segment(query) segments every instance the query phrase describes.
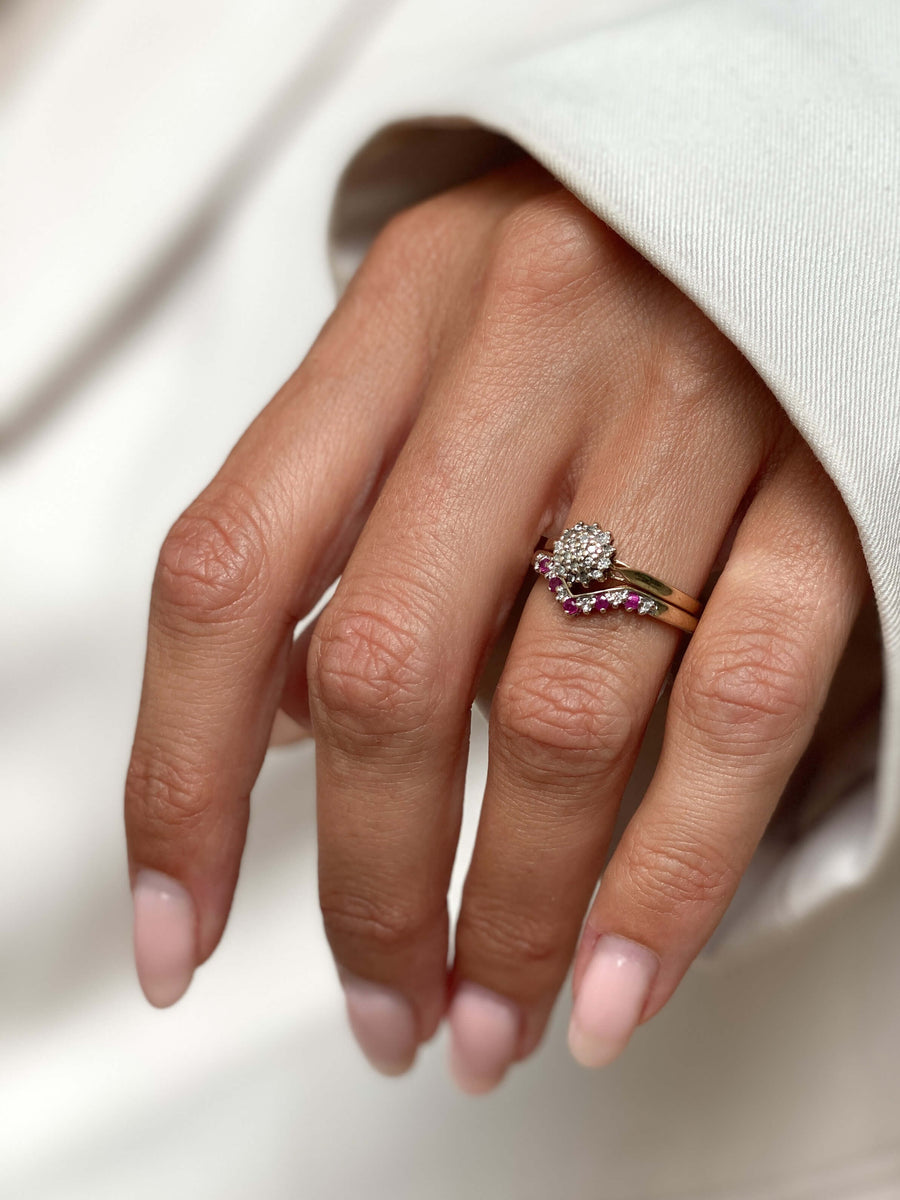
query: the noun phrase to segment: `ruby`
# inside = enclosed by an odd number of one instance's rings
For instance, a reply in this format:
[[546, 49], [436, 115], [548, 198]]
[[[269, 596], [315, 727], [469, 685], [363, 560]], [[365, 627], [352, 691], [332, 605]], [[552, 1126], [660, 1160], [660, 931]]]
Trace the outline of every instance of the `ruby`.
[[575, 600], [571, 598], [567, 598], [563, 603], [562, 607], [566, 612], [571, 614], [578, 613], [580, 610], [579, 606]]
[[640, 601], [640, 596], [634, 592], [629, 592], [624, 602], [624, 609], [632, 611], [638, 608]]
[[554, 576], [549, 578], [547, 582], [549, 587], [554, 590], [563, 585], [563, 581], [559, 576]]
[[545, 556], [544, 558], [540, 559], [538, 565], [539, 572], [544, 575], [548, 574], [551, 568], [551, 560]]
[[602, 611], [609, 609], [610, 605], [610, 600], [605, 596], [598, 596], [594, 603], [595, 610]]

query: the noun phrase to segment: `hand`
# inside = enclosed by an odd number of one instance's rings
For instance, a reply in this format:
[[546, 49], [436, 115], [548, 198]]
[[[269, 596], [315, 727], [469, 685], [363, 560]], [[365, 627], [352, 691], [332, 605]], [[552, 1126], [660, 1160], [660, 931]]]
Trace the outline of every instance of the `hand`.
[[[539, 1044], [602, 869], [575, 963], [571, 1048], [581, 1063], [600, 1066], [620, 1051], [636, 1025], [660, 1011], [723, 914], [812, 731], [869, 580], [853, 524], [830, 480], [748, 362], [685, 296], [533, 162], [522, 162], [442, 194], [397, 216], [380, 235], [302, 365], [245, 433], [215, 478], [173, 526], [162, 548], [153, 589], [145, 678], [125, 802], [139, 976], [152, 1003], [173, 1003], [217, 944], [227, 919], [245, 834], [249, 798], [279, 705], [315, 735], [321, 908], [356, 1034], [371, 1061], [388, 1074], [406, 1070], [449, 1008], [452, 1071], [465, 1090], [486, 1091]], [[733, 525], [734, 544], [671, 685], [662, 753], [647, 792], [603, 871], [622, 794], [659, 691], [686, 635], [627, 612], [569, 617], [529, 567], [535, 543], [579, 519], [612, 529], [622, 559], [698, 596]], [[490, 708], [489, 777], [448, 975], [447, 888], [459, 832], [471, 701], [524, 581], [529, 589]], [[291, 645], [294, 628], [340, 573], [337, 591], [313, 625]]]

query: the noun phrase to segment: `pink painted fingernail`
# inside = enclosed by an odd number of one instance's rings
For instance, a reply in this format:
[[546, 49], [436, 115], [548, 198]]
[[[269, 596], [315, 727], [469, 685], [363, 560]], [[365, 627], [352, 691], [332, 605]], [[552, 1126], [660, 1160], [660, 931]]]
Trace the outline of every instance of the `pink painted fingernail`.
[[457, 989], [448, 1014], [451, 1037], [449, 1053], [449, 1069], [457, 1085], [468, 1094], [482, 1094], [492, 1089], [502, 1080], [516, 1053], [521, 1022], [520, 1010], [512, 1001], [475, 983], [465, 982]]
[[371, 1065], [385, 1075], [394, 1076], [403, 1074], [411, 1067], [415, 1059], [418, 1045], [417, 1021], [412, 1007], [408, 1000], [394, 989], [362, 979], [342, 970], [340, 974], [344, 990], [349, 1023], [359, 1045]]
[[599, 938], [578, 990], [568, 1031], [568, 1044], [574, 1059], [585, 1067], [600, 1067], [612, 1061], [625, 1047], [639, 1020], [652, 984], [659, 968], [659, 959], [651, 950], [629, 939], [608, 933]]
[[176, 1002], [185, 992], [191, 981], [196, 963], [195, 936], [196, 917], [193, 901], [184, 886], [166, 875], [155, 870], [143, 869], [137, 873], [133, 893], [134, 917], [134, 949], [138, 978], [147, 1000], [156, 1007], [166, 1007]]

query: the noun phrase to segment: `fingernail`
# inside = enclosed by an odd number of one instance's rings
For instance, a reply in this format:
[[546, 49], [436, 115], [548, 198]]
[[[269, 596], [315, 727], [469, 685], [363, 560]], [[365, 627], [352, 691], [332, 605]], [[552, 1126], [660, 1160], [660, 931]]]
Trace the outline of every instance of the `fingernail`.
[[576, 1061], [586, 1067], [599, 1067], [607, 1064], [621, 1053], [638, 1023], [653, 981], [659, 968], [659, 959], [651, 950], [627, 938], [608, 934], [599, 938], [578, 990], [568, 1031], [569, 1048]]
[[156, 1007], [170, 1006], [183, 995], [191, 981], [195, 965], [195, 912], [193, 902], [188, 892], [180, 883], [158, 871], [143, 869], [137, 873], [133, 893], [134, 917], [134, 952], [139, 981], [148, 1001]]
[[341, 972], [349, 1023], [359, 1045], [369, 1062], [381, 1073], [391, 1076], [401, 1075], [409, 1069], [415, 1059], [418, 1044], [417, 1021], [411, 1004], [396, 990]]
[[482, 1094], [492, 1089], [502, 1080], [515, 1055], [521, 1023], [521, 1014], [514, 1002], [477, 984], [467, 982], [460, 985], [453, 999], [448, 1016], [451, 1037], [449, 1053], [449, 1066], [451, 1074], [458, 1086], [468, 1094]]

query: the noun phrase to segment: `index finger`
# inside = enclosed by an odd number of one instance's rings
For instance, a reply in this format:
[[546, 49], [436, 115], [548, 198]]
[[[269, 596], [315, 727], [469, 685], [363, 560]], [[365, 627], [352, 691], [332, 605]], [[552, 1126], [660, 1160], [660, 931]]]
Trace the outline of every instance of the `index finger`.
[[246, 832], [249, 794], [260, 767], [286, 670], [293, 629], [342, 569], [385, 473], [405, 436], [428, 363], [427, 327], [407, 283], [394, 303], [385, 304], [386, 276], [377, 259], [359, 274], [302, 365], [245, 433], [213, 481], [175, 522], [162, 547], [153, 584], [143, 688], [125, 795], [125, 820], [135, 911], [135, 955], [139, 978], [148, 1000], [160, 1007], [175, 1002], [187, 987], [195, 967], [211, 954], [225, 926]]

